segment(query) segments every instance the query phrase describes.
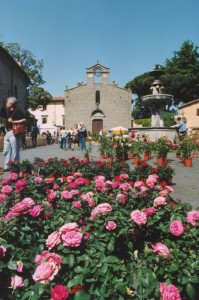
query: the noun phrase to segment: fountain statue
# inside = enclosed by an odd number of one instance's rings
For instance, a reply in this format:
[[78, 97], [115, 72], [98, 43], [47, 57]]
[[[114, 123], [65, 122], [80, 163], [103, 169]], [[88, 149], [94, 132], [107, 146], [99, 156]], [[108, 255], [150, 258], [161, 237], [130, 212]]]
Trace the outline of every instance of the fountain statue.
[[152, 92], [152, 94], [144, 96], [141, 99], [144, 105], [149, 107], [151, 111], [151, 127], [164, 127], [163, 114], [164, 109], [166, 105], [171, 104], [173, 97], [172, 95], [166, 94], [163, 93], [164, 89], [164, 86], [162, 85], [160, 79], [159, 81], [160, 76], [164, 74], [164, 70], [162, 69], [160, 65], [155, 65], [154, 69], [150, 73], [151, 75], [155, 77], [155, 79], [152, 84], [150, 88]]
[[173, 141], [177, 133], [175, 128], [169, 128], [164, 126], [163, 115], [164, 110], [166, 106], [172, 103], [173, 96], [168, 94], [164, 94], [164, 87], [161, 82], [159, 78], [160, 78], [160, 76], [164, 74], [164, 70], [162, 69], [160, 65], [156, 65], [153, 70], [149, 73], [155, 77], [150, 89], [152, 93], [149, 95], [143, 96], [141, 99], [144, 105], [150, 108], [151, 112], [151, 127], [146, 128], [146, 127], [141, 128], [139, 127], [130, 128], [129, 131], [137, 129], [136, 130], [137, 133], [145, 134], [150, 137], [150, 139], [154, 141], [156, 140], [163, 135], [168, 137], [167, 138]]

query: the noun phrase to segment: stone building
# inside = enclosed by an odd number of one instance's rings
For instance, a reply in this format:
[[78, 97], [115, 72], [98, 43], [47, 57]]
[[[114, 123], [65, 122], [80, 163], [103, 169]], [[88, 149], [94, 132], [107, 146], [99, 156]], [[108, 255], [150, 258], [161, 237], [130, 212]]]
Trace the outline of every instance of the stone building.
[[64, 97], [60, 96], [57, 97], [53, 97], [49, 104], [44, 106], [39, 106], [38, 109], [34, 110], [31, 110], [30, 108], [29, 112], [33, 115], [34, 115], [37, 120], [37, 125], [46, 124], [57, 126], [64, 126], [65, 124], [65, 112], [64, 101]]
[[111, 127], [122, 126], [127, 128], [131, 127], [131, 91], [118, 87], [116, 83], [109, 84], [109, 68], [105, 67], [98, 63], [97, 64], [87, 69], [87, 84], [79, 83], [76, 87], [65, 90], [65, 121], [66, 127], [70, 127], [76, 123], [83, 122], [85, 125], [88, 131], [99, 134], [100, 128], [107, 132]]
[[[189, 129], [199, 129], [199, 99], [196, 99], [184, 104], [179, 107], [180, 114], [178, 116], [182, 117], [186, 119], [186, 123]], [[177, 116], [176, 117], [177, 119]]]
[[0, 108], [9, 96], [14, 96], [18, 99], [19, 107], [24, 111], [26, 110], [27, 90], [27, 86], [29, 85], [30, 81], [29, 77], [19, 64], [21, 63], [16, 62], [14, 58], [2, 47], [0, 45]]

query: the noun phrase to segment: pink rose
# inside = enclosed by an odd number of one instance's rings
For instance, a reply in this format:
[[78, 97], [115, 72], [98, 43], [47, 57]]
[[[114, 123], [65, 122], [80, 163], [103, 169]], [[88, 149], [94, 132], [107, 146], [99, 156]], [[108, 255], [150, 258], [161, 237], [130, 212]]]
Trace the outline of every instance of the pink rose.
[[50, 184], [52, 184], [54, 182], [54, 178], [46, 178], [44, 179], [45, 183]]
[[58, 272], [58, 267], [55, 263], [51, 262], [46, 262], [41, 264], [36, 268], [36, 269], [34, 273], [33, 278], [35, 282], [39, 282], [43, 284], [45, 284], [54, 279], [54, 277]]
[[49, 200], [53, 200], [54, 199], [57, 197], [57, 192], [53, 190], [50, 190], [47, 195]]
[[166, 283], [161, 283], [160, 286], [160, 292], [162, 299], [163, 300], [181, 300], [180, 294], [178, 289], [173, 285], [171, 284], [167, 286]]
[[61, 241], [60, 237], [60, 233], [57, 231], [54, 232], [48, 236], [47, 240], [46, 241], [46, 245], [50, 251], [53, 247], [54, 247], [58, 245]]
[[162, 206], [166, 205], [166, 198], [164, 197], [158, 196], [160, 197], [157, 197], [154, 201], [154, 206]]
[[1, 202], [5, 202], [6, 200], [6, 195], [4, 194], [0, 194], [0, 200]]
[[35, 177], [34, 179], [34, 183], [35, 182], [39, 184], [43, 183], [43, 179], [40, 177]]
[[156, 243], [152, 245], [153, 252], [158, 255], [161, 256], [168, 256], [168, 255], [170, 252], [168, 247], [162, 243], [158, 242], [160, 243]]
[[91, 219], [95, 219], [95, 217], [99, 214], [105, 215], [106, 214], [111, 211], [112, 211], [112, 208], [110, 204], [108, 203], [103, 203], [101, 204], [100, 204], [92, 210], [91, 215]]
[[132, 189], [131, 185], [128, 183], [122, 183], [121, 185], [120, 183], [119, 189], [123, 191], [128, 191]]
[[77, 201], [73, 201], [72, 204], [73, 207], [77, 209], [81, 209], [82, 207], [81, 202]]
[[119, 180], [124, 180], [129, 179], [129, 175], [127, 174], [122, 174], [119, 176]]
[[7, 185], [6, 185], [2, 187], [1, 192], [6, 195], [10, 194], [12, 191], [13, 190], [11, 186]]
[[67, 182], [69, 183], [73, 181], [74, 179], [74, 177], [72, 176], [67, 176]]
[[131, 214], [131, 218], [135, 224], [139, 225], [143, 225], [146, 224], [147, 220], [147, 216], [146, 215], [143, 211], [137, 210], [133, 211]]
[[18, 216], [20, 215], [29, 213], [32, 208], [34, 205], [35, 204], [33, 199], [29, 198], [26, 198], [20, 202], [16, 204], [11, 208], [11, 213], [12, 211], [13, 216]]
[[167, 186], [165, 187], [168, 192], [169, 193], [173, 193], [174, 191], [174, 190], [171, 186]]
[[114, 221], [108, 221], [106, 227], [107, 230], [111, 231], [115, 229], [117, 225], [116, 224]]
[[147, 216], [151, 216], [155, 214], [156, 213], [156, 209], [152, 207], [150, 207], [146, 209], [145, 208], [144, 212]]
[[11, 172], [8, 177], [9, 179], [13, 181], [17, 180], [19, 176], [18, 173], [14, 172]]
[[4, 257], [5, 257], [6, 253], [6, 249], [2, 244], [0, 247], [0, 259]]
[[75, 182], [77, 186], [81, 186], [85, 184], [85, 182], [84, 178], [77, 178], [76, 177]]
[[82, 241], [82, 237], [83, 237], [82, 233], [72, 230], [72, 231], [67, 232], [64, 234], [62, 234], [63, 245], [66, 246], [75, 247], [79, 247]]
[[72, 175], [74, 175], [74, 177], [82, 177], [82, 173], [78, 172], [76, 172]]
[[53, 186], [53, 190], [57, 191], [58, 189], [59, 191], [59, 186], [55, 183]]
[[189, 223], [194, 226], [195, 226], [197, 221], [199, 221], [199, 210], [195, 210], [188, 212], [186, 219], [187, 223]]
[[168, 191], [167, 190], [163, 190], [161, 191], [157, 194], [161, 197], [166, 197], [168, 195]]
[[13, 276], [15, 277], [11, 277], [11, 287], [15, 289], [18, 288], [22, 287], [23, 286], [24, 286], [22, 277], [21, 277], [17, 275]]
[[116, 200], [116, 201], [121, 202], [123, 204], [125, 204], [128, 198], [128, 195], [126, 194], [119, 193], [118, 195], [117, 193]]
[[175, 220], [171, 222], [170, 227], [170, 231], [173, 235], [178, 236], [182, 235], [184, 232], [184, 227], [182, 222], [177, 220]]
[[18, 261], [17, 264], [17, 272], [22, 272], [23, 270], [23, 262], [22, 261]]
[[41, 254], [36, 256], [35, 258], [35, 262], [38, 264], [40, 264], [46, 262], [53, 262], [55, 265], [60, 266], [58, 265], [63, 264], [63, 260], [58, 254], [49, 252], [50, 251], [43, 251]]
[[9, 184], [11, 180], [12, 179], [6, 178], [2, 180], [1, 182], [2, 186], [3, 184], [4, 186]]
[[9, 219], [14, 216], [12, 212], [13, 211], [9, 211], [6, 215], [4, 219], [6, 220]]
[[23, 178], [22, 180], [18, 180], [15, 185], [16, 190], [20, 192], [24, 190], [27, 184], [25, 180]]
[[71, 200], [73, 196], [71, 192], [67, 191], [63, 191], [61, 194], [61, 196], [62, 198], [67, 200]]
[[70, 293], [69, 292], [63, 285], [57, 285], [52, 289], [51, 294], [52, 300], [66, 300], [69, 296]]
[[71, 182], [67, 185], [72, 189], [78, 188], [77, 187], [78, 185], [74, 182]]
[[32, 217], [38, 217], [43, 210], [43, 207], [40, 205], [35, 205], [31, 210], [29, 213]]
[[139, 189], [143, 186], [144, 186], [144, 183], [141, 181], [136, 181], [134, 184], [134, 188]]
[[59, 232], [63, 234], [71, 231], [77, 230], [79, 229], [77, 223], [73, 222], [74, 223], [68, 223], [64, 225], [60, 228]]

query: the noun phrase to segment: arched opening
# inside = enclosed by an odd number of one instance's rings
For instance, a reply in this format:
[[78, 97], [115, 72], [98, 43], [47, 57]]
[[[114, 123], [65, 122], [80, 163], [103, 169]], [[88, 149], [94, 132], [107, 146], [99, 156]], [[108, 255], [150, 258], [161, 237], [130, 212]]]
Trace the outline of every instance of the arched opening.
[[94, 71], [94, 83], [102, 83], [101, 69], [100, 68], [96, 68]]
[[93, 119], [92, 124], [92, 134], [99, 134], [100, 130], [103, 130], [103, 120], [101, 119]]
[[100, 102], [100, 92], [98, 89], [96, 92], [95, 99], [96, 105], [99, 106]]

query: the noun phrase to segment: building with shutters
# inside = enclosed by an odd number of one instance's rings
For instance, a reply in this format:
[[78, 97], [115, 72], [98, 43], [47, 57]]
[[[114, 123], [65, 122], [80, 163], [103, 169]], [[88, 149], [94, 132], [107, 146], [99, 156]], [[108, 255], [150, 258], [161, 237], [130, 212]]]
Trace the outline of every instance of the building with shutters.
[[109, 79], [110, 69], [98, 63], [97, 64], [87, 69], [87, 84], [79, 83], [75, 88], [67, 88], [64, 95], [65, 103], [65, 124], [68, 129], [76, 123], [84, 122], [87, 130], [94, 134], [98, 134], [100, 130], [107, 131], [112, 127], [121, 126], [128, 128], [131, 128], [131, 91], [118, 87], [118, 85], [114, 83], [110, 84]]

